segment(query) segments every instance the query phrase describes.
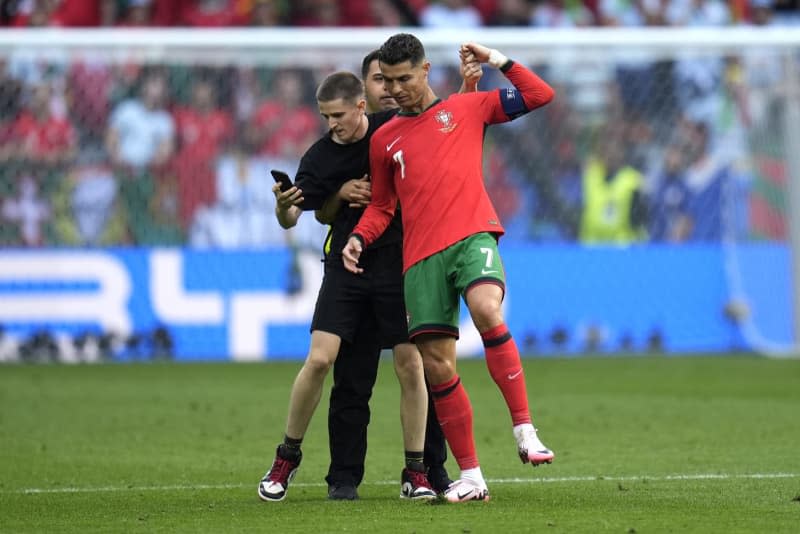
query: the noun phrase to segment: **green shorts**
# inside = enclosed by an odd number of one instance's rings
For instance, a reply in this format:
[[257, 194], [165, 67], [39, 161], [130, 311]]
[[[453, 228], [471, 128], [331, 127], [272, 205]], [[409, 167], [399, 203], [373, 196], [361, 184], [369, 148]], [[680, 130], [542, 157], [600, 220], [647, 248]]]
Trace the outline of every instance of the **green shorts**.
[[449, 335], [458, 338], [458, 328], [460, 316], [460, 299], [471, 286], [483, 283], [493, 283], [505, 290], [505, 278], [504, 271], [497, 247], [496, 236], [485, 232], [472, 235], [421, 261], [409, 268], [404, 277], [404, 292], [408, 319], [409, 335], [411, 339], [423, 333], [432, 333]]

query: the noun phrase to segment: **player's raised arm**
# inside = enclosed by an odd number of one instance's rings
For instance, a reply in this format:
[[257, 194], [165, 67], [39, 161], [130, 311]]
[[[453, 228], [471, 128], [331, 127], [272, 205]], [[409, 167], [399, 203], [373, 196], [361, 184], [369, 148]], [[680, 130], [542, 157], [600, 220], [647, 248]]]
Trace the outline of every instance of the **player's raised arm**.
[[477, 61], [498, 69], [502, 72], [519, 92], [522, 101], [517, 101], [513, 94], [508, 96], [512, 97], [502, 101], [503, 110], [509, 118], [514, 118], [546, 104], [552, 100], [555, 95], [554, 89], [531, 70], [511, 60], [497, 50], [475, 43], [470, 42], [462, 45], [459, 52], [462, 60], [472, 54]]

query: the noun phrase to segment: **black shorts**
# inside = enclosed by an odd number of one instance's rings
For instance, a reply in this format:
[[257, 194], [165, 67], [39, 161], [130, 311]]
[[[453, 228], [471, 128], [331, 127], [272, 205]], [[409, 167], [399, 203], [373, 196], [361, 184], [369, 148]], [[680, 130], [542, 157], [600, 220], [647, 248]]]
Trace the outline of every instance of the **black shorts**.
[[335, 334], [345, 341], [352, 343], [356, 332], [369, 316], [373, 318], [379, 332], [382, 347], [389, 348], [409, 341], [406, 313], [403, 294], [402, 269], [402, 247], [397, 244], [364, 251], [359, 265], [365, 269], [362, 274], [353, 274], [346, 270], [339, 255], [327, 257], [324, 274], [310, 330], [319, 330]]

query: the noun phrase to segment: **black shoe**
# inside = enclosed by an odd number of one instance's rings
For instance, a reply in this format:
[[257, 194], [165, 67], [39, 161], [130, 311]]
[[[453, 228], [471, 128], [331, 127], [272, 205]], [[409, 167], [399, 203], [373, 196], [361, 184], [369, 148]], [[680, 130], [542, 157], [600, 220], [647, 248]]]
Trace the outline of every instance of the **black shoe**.
[[330, 485], [328, 491], [328, 500], [355, 500], [359, 499], [356, 487], [352, 485]]
[[434, 491], [438, 494], [444, 493], [453, 481], [449, 477], [447, 472], [444, 466], [436, 466], [434, 467], [430, 467], [428, 471], [428, 479]]

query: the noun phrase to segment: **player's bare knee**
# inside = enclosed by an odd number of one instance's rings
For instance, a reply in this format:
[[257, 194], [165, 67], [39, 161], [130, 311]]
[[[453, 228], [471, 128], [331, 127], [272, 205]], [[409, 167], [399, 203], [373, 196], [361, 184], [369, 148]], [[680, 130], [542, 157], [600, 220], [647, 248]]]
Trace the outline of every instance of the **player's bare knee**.
[[315, 374], [322, 374], [324, 375], [328, 373], [335, 360], [335, 356], [331, 357], [322, 351], [312, 351], [309, 354], [305, 363], [307, 369]]
[[415, 387], [423, 382], [423, 368], [422, 361], [418, 354], [414, 358], [414, 355], [405, 354], [401, 356], [396, 354], [394, 360], [395, 372], [401, 385], [406, 385], [410, 387]]
[[477, 329], [482, 332], [500, 324], [503, 322], [503, 318], [501, 304], [489, 299], [478, 302], [473, 302], [470, 308], [470, 313]]
[[423, 361], [425, 375], [431, 385], [436, 385], [445, 382], [453, 377], [456, 374], [455, 363], [447, 359], [431, 358], [424, 358]]

